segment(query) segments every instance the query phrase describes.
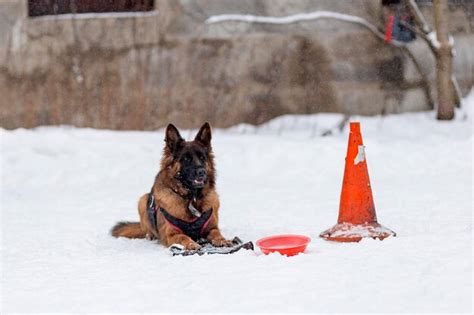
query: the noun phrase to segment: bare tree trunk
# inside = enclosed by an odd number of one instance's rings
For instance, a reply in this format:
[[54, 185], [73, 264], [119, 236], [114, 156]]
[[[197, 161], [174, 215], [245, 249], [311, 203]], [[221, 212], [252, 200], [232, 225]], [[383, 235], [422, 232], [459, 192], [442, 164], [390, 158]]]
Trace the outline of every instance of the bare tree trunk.
[[435, 26], [439, 47], [436, 54], [436, 66], [437, 102], [438, 103], [437, 116], [438, 120], [450, 120], [454, 118], [454, 96], [452, 86], [452, 61], [453, 57], [452, 52], [452, 45], [448, 33], [448, 0], [434, 0], [434, 8]]

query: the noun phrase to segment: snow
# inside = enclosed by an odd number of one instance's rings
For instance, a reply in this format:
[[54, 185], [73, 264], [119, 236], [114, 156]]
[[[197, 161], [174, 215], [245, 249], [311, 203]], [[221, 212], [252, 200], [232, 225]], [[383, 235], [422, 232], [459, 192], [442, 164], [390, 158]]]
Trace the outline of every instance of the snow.
[[[307, 13], [302, 13], [281, 17], [259, 16], [253, 15], [231, 14], [226, 14], [211, 16], [205, 21], [207, 24], [211, 24], [232, 21], [252, 23], [282, 24], [287, 24], [320, 19], [334, 19], [342, 21], [355, 23], [363, 26], [367, 28], [383, 40], [385, 39], [384, 35], [377, 28], [377, 27], [367, 21], [367, 20], [357, 16], [351, 15], [330, 11], [314, 11]], [[403, 44], [397, 41], [394, 41], [393, 44], [399, 46]]]
[[370, 237], [378, 239], [383, 239], [397, 234], [389, 229], [383, 226], [372, 223], [357, 224], [345, 223], [341, 223], [336, 225], [330, 229], [319, 235], [325, 238], [334, 238], [338, 237], [351, 238]]
[[324, 18], [330, 18], [353, 22], [360, 23], [366, 22], [366, 20], [362, 18], [356, 16], [345, 14], [329, 11], [313, 11], [315, 12], [295, 14], [289, 16], [279, 17], [259, 16], [253, 15], [231, 14], [227, 14], [217, 15], [209, 17], [206, 21], [207, 24], [218, 23], [228, 21], [239, 21], [251, 23], [259, 23], [282, 24], [288, 24], [297, 22], [306, 21]]
[[[342, 133], [336, 129], [342, 115], [324, 114], [304, 116], [284, 116], [258, 127], [242, 125], [225, 130], [215, 130], [213, 142], [215, 150], [218, 174], [217, 184], [221, 199], [220, 225], [224, 235], [254, 241], [272, 234], [304, 234], [313, 238], [306, 253], [293, 257], [247, 251], [221, 256], [171, 257], [167, 248], [147, 240], [114, 239], [108, 233], [111, 226], [119, 220], [137, 220], [136, 202], [139, 196], [149, 190], [158, 167], [163, 143], [163, 132], [124, 132], [63, 127], [42, 127], [30, 130], [1, 130], [1, 177], [2, 277], [1, 281], [2, 313], [21, 312], [374, 312], [472, 312], [472, 109], [474, 105], [474, 92], [470, 93], [453, 122], [436, 122], [434, 112], [404, 114], [381, 117], [351, 117], [360, 121], [379, 223], [397, 232], [397, 237], [379, 241], [368, 239], [357, 243], [345, 244], [323, 241], [318, 235], [336, 223], [347, 141], [347, 126]], [[184, 133], [189, 138], [195, 131]]]
[[441, 45], [437, 39], [437, 35], [435, 31], [432, 31], [426, 35], [428, 40], [429, 40], [431, 44], [435, 49], [439, 50], [441, 46]]
[[361, 145], [359, 145], [358, 148], [358, 153], [355, 159], [354, 160], [354, 165], [356, 165], [361, 162], [365, 161], [365, 146]]

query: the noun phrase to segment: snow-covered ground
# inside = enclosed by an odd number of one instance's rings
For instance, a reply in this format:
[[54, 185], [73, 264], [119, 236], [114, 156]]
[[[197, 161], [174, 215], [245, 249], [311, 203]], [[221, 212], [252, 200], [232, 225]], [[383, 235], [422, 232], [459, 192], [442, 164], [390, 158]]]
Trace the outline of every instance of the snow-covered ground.
[[404, 114], [385, 117], [360, 118], [364, 140], [379, 222], [396, 231], [399, 236], [382, 241], [367, 240], [353, 244], [331, 243], [318, 238], [318, 234], [336, 223], [348, 130], [325, 137], [319, 135], [336, 125], [341, 115], [284, 116], [258, 128], [243, 125], [226, 130], [215, 130], [213, 142], [217, 160], [218, 188], [221, 198], [221, 229], [228, 238], [236, 236], [253, 241], [270, 234], [295, 233], [310, 235], [312, 241], [306, 254], [288, 258], [277, 254], [266, 256], [259, 252], [243, 251], [233, 255], [192, 257], [171, 257], [165, 247], [146, 240], [114, 239], [109, 234], [109, 229], [118, 220], [137, 220], [136, 201], [141, 194], [148, 191], [158, 168], [163, 142], [163, 132], [121, 132], [61, 127], [45, 127], [28, 130], [1, 131], [1, 190], [2, 268], [1, 291], [3, 312], [296, 312], [472, 312], [472, 112], [474, 97], [473, 92], [454, 122], [437, 122], [433, 113]]

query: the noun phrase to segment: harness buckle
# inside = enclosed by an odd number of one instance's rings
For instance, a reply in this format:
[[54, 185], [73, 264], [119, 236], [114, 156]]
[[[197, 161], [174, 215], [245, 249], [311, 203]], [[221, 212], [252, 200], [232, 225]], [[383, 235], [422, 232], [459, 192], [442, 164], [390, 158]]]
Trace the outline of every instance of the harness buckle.
[[188, 206], [188, 210], [192, 213], [191, 214], [198, 218], [201, 217], [202, 214], [201, 213], [192, 203], [192, 201], [190, 201]]

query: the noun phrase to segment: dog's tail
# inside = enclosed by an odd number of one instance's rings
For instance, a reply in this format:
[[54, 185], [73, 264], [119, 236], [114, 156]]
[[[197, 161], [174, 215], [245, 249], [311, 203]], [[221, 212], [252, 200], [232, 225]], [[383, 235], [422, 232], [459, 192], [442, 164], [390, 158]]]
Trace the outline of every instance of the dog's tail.
[[146, 236], [146, 232], [142, 230], [141, 226], [139, 222], [118, 222], [111, 230], [111, 235], [115, 237], [119, 237], [136, 238], [145, 238]]

